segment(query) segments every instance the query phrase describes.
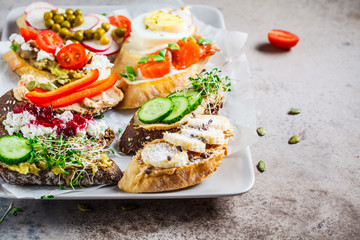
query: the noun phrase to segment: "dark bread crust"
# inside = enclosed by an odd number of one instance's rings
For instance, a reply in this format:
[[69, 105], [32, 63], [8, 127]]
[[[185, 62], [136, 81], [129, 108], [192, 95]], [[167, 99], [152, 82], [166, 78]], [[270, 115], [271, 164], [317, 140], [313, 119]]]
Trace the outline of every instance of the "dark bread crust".
[[[120, 139], [119, 144], [120, 151], [126, 154], [135, 153], [139, 150], [143, 148], [144, 145], [156, 139], [163, 139], [163, 132], [177, 132], [181, 128], [177, 127], [166, 130], [151, 130], [140, 127], [134, 124], [134, 120], [135, 114], [130, 121]], [[221, 101], [214, 104], [210, 104], [210, 107], [204, 110], [203, 114], [207, 114], [218, 115], [219, 111], [223, 106], [223, 102]]]
[[[22, 174], [18, 172], [7, 169], [0, 166], [0, 177], [6, 182], [11, 184], [22, 185], [42, 185], [57, 186], [61, 185], [64, 186], [69, 185], [63, 177], [62, 175], [56, 175], [48, 170], [41, 170], [38, 176], [34, 174]], [[123, 174], [119, 167], [111, 160], [113, 164], [109, 167], [103, 168], [99, 168], [97, 172], [93, 174], [91, 169], [86, 170], [87, 174], [82, 174], [83, 176], [79, 181], [79, 186], [89, 186], [105, 184], [108, 185], [116, 185], [121, 178]]]

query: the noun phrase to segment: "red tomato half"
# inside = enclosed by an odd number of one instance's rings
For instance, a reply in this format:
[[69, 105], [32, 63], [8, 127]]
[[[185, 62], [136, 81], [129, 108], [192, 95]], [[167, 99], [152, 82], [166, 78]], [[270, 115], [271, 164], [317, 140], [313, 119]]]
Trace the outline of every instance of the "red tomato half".
[[62, 68], [75, 70], [81, 68], [85, 65], [87, 61], [87, 57], [86, 52], [84, 46], [78, 43], [73, 43], [64, 47], [57, 53], [56, 58]]
[[203, 54], [203, 52], [200, 47], [197, 43], [189, 39], [187, 39], [186, 43], [181, 40], [180, 40], [176, 43], [180, 46], [180, 50], [171, 50], [172, 58], [172, 63], [174, 67], [178, 70], [186, 69], [190, 66], [199, 62], [200, 58]]
[[110, 16], [109, 19], [111, 24], [117, 27], [126, 29], [126, 34], [125, 32], [124, 39], [126, 39], [129, 35], [130, 37], [131, 27], [131, 22], [127, 17], [120, 15], [116, 15], [118, 16]]
[[299, 41], [299, 37], [292, 33], [286, 31], [280, 30], [271, 30], [268, 34], [268, 38], [271, 44], [276, 47], [283, 49], [289, 49], [295, 46], [298, 42]]
[[23, 38], [24, 38], [25, 42], [29, 41], [30, 40], [36, 40], [37, 36], [37, 34], [36, 33], [24, 28], [20, 28], [20, 33]]
[[55, 53], [57, 47], [61, 48], [64, 44], [62, 39], [59, 35], [52, 31], [48, 30], [44, 30], [44, 31], [39, 32], [37, 36], [36, 41], [37, 44], [40, 48], [42, 50], [49, 53]]

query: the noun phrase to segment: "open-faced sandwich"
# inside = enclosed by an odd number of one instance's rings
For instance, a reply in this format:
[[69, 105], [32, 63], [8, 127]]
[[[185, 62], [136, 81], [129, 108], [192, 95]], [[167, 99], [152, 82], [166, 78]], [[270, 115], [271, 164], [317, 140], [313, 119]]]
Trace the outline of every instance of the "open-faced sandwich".
[[59, 114], [54, 114], [51, 107], [40, 108], [34, 105], [27, 103], [19, 105], [10, 93], [6, 93], [0, 100], [0, 177], [5, 181], [11, 184], [24, 185], [42, 185], [79, 186], [87, 186], [103, 184], [114, 185], [120, 180], [122, 173], [116, 164], [107, 156], [105, 147], [109, 146], [115, 138], [114, 132], [108, 127], [104, 121], [95, 121], [91, 115], [72, 114], [69, 110]]
[[52, 105], [58, 111], [64, 111], [68, 110], [84, 114], [98, 113], [115, 106], [123, 99], [123, 92], [115, 86], [118, 75], [113, 73], [110, 77], [112, 64], [106, 55], [113, 54], [119, 50], [123, 39], [129, 36], [131, 29], [131, 22], [125, 16], [117, 16], [107, 17], [97, 14], [89, 14], [83, 15], [80, 9], [75, 10], [69, 9], [64, 10], [56, 7], [46, 2], [35, 2], [25, 7], [25, 13], [17, 22], [20, 29], [20, 34], [14, 34], [10, 35], [11, 50], [3, 56], [14, 72], [21, 76], [21, 80], [14, 90], [14, 95], [17, 100], [29, 102], [41, 106], [47, 106]]
[[124, 93], [124, 100], [119, 104], [119, 108], [126, 109], [139, 107], [144, 103], [149, 100], [156, 97], [164, 97], [175, 91], [183, 89], [189, 84], [189, 77], [193, 77], [204, 69], [204, 66], [209, 59], [209, 57], [220, 49], [210, 40], [197, 35], [191, 14], [188, 8], [184, 8], [176, 10], [165, 9], [141, 15], [135, 18], [132, 23], [132, 31], [130, 36], [124, 43], [119, 53], [114, 62], [114, 66], [111, 71], [120, 73], [122, 77], [119, 86]]
[[158, 97], [151, 100], [142, 105], [140, 109], [134, 115], [121, 137], [119, 145], [120, 151], [126, 154], [136, 152], [140, 149], [147, 143], [163, 137], [164, 132], [174, 132], [179, 131], [180, 125], [187, 123], [188, 120], [195, 116], [203, 114], [217, 114], [223, 104], [223, 100], [226, 92], [230, 90], [230, 81], [228, 77], [220, 77], [218, 68], [211, 71], [199, 74], [194, 78], [190, 78], [191, 86], [171, 94], [166, 97]]
[[118, 185], [120, 189], [126, 192], [138, 193], [145, 192], [160, 192], [176, 190], [194, 185], [199, 183], [212, 174], [221, 164], [223, 158], [226, 154], [227, 144], [228, 138], [233, 135], [232, 127], [228, 120], [224, 117], [213, 115], [199, 115], [188, 120], [186, 124], [180, 126], [180, 131], [172, 133], [168, 132], [164, 133], [163, 139], [158, 139], [146, 144], [143, 149], [138, 151], [131, 161]]

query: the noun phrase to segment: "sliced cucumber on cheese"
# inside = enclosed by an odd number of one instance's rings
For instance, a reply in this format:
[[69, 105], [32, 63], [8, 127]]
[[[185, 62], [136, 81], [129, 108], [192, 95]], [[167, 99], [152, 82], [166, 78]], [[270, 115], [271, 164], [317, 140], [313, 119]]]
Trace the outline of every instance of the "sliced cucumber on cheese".
[[141, 122], [149, 124], [159, 122], [165, 118], [169, 115], [170, 115], [173, 109], [174, 105], [170, 98], [162, 97], [158, 97], [153, 99], [152, 99], [143, 104], [138, 112], [138, 117]]
[[187, 114], [190, 104], [190, 103], [187, 97], [179, 96], [175, 96], [170, 98], [174, 105], [174, 107], [170, 115], [163, 119], [162, 122], [168, 124], [170, 124], [176, 122], [180, 120]]
[[27, 139], [16, 136], [5, 136], [0, 138], [0, 161], [7, 164], [12, 165], [16, 165], [22, 162], [25, 162], [30, 156], [31, 150], [32, 152], [32, 147], [28, 144], [28, 140]]
[[188, 98], [189, 100], [190, 105], [188, 109], [187, 113], [189, 113], [197, 109], [198, 107], [202, 102], [203, 97], [202, 96], [199, 91], [197, 91], [193, 89], [186, 89], [176, 92], [173, 93], [168, 96], [168, 98], [171, 98], [177, 96], [183, 96]]

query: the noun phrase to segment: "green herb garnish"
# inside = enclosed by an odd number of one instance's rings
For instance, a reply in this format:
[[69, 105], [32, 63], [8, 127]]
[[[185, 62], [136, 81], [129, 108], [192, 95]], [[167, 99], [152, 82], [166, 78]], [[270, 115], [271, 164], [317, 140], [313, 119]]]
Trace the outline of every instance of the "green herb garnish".
[[198, 40], [198, 44], [202, 44], [205, 45], [213, 43], [212, 42], [212, 40], [208, 39], [201, 38]]
[[103, 13], [100, 15], [107, 16], [107, 14], [105, 13]]
[[111, 148], [109, 147], [107, 150], [111, 152], [113, 154], [115, 154], [115, 151]]
[[169, 49], [174, 50], [179, 50], [180, 48], [180, 46], [176, 43], [169, 43], [168, 45]]
[[123, 129], [121, 128], [119, 128], [118, 131], [120, 133], [122, 133]]
[[122, 77], [127, 78], [131, 81], [135, 81], [136, 74], [133, 68], [134, 67], [128, 66], [123, 67], [125, 68], [126, 74], [120, 73], [119, 73]]
[[195, 37], [194, 39], [192, 36], [191, 36], [190, 35], [188, 39], [196, 43]]
[[84, 212], [91, 211], [91, 209], [85, 205], [83, 204], [78, 204], [77, 206], [79, 210]]
[[41, 199], [53, 199], [54, 197], [54, 195], [45, 195], [41, 196]]
[[139, 61], [138, 60], [138, 64], [146, 63], [148, 61], [148, 57], [141, 57]]
[[185, 37], [180, 40], [185, 43], [187, 41], [187, 37]]
[[160, 50], [158, 55], [163, 56], [161, 57], [165, 57], [166, 51], [168, 50], [164, 49], [161, 49], [163, 50]]
[[162, 56], [158, 55], [155, 55], [148, 57], [151, 58], [155, 61], [157, 62], [164, 61], [165, 61], [165, 58]]
[[104, 118], [104, 114], [102, 112], [101, 114], [94, 116], [94, 118], [99, 119], [103, 119]]
[[17, 212], [23, 212], [24, 210], [20, 208], [13, 208], [12, 213], [12, 215], [17, 216]]
[[16, 52], [19, 46], [19, 44], [15, 43], [11, 43], [13, 44], [9, 47], [15, 52]]

